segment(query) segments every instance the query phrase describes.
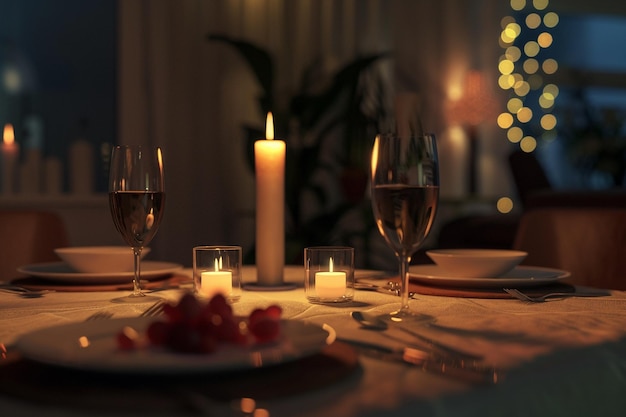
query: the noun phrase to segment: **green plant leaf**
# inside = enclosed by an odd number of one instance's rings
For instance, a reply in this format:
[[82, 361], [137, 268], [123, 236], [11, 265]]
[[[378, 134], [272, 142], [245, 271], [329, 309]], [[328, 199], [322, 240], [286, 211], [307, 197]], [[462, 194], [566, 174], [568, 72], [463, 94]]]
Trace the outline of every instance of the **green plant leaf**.
[[[341, 99], [343, 94], [347, 94], [350, 98], [358, 88], [360, 74], [366, 69], [374, 63], [388, 54], [382, 53], [367, 56], [359, 58], [343, 67], [333, 78], [331, 85], [323, 93], [316, 95], [305, 93], [297, 94], [292, 98], [291, 105], [292, 112], [300, 120], [301, 128], [305, 129], [309, 129], [319, 124], [320, 120], [325, 116], [327, 112], [334, 108]], [[339, 112], [344, 115], [349, 111], [350, 106], [346, 105], [344, 111]]]

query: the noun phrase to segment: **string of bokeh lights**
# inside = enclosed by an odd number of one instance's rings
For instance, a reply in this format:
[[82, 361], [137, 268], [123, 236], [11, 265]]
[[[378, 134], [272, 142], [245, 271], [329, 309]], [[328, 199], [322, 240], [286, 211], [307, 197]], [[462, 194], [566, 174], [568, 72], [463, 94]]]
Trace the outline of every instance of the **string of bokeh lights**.
[[[512, 143], [517, 144], [522, 151], [530, 153], [538, 147], [538, 140], [550, 141], [556, 137], [557, 117], [552, 113], [559, 90], [558, 85], [546, 82], [546, 78], [558, 71], [558, 62], [550, 56], [549, 48], [553, 43], [553, 35], [549, 32], [559, 24], [559, 17], [557, 13], [548, 10], [549, 0], [510, 0], [510, 7], [514, 13], [501, 19], [501, 31], [499, 42], [504, 51], [498, 62], [499, 75], [498, 84], [501, 89], [511, 92], [506, 104], [506, 110], [497, 116], [497, 125], [506, 132], [506, 137]], [[513, 204], [509, 198], [503, 198], [498, 201], [498, 210], [502, 212], [511, 211]]]

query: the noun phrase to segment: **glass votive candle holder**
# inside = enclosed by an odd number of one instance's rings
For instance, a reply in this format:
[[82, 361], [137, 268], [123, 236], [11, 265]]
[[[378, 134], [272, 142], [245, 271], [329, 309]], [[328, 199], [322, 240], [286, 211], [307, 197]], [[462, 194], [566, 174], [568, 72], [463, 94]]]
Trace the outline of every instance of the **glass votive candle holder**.
[[354, 294], [354, 249], [350, 247], [338, 246], [320, 246], [304, 248], [305, 293], [308, 300], [313, 303], [335, 303], [352, 301]]
[[194, 291], [199, 298], [212, 298], [216, 293], [221, 293], [231, 302], [237, 301], [241, 297], [242, 269], [242, 250], [240, 246], [197, 246], [193, 248], [193, 271]]

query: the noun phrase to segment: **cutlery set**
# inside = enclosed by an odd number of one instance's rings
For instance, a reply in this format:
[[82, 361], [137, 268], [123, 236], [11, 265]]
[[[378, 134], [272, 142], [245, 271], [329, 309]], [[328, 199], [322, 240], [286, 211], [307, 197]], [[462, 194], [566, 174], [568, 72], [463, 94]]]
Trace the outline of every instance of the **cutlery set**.
[[480, 364], [475, 361], [471, 361], [455, 358], [433, 356], [430, 352], [412, 347], [405, 347], [397, 349], [393, 349], [385, 346], [373, 343], [339, 338], [338, 340], [351, 345], [359, 351], [363, 355], [388, 362], [396, 362], [419, 367], [426, 371], [457, 378], [468, 382], [482, 384], [497, 384], [503, 375], [496, 368]]
[[605, 291], [589, 291], [581, 292], [583, 291], [569, 292], [552, 292], [536, 296], [531, 296], [524, 293], [516, 289], [503, 288], [503, 291], [507, 293], [513, 297], [521, 301], [533, 303], [539, 303], [547, 301], [552, 298], [557, 299], [561, 299], [571, 297], [594, 297], [605, 296], [609, 294]]
[[[389, 323], [381, 317], [358, 311], [353, 311], [350, 316], [359, 323], [363, 329], [380, 331], [384, 331], [390, 328], [396, 329], [408, 334], [425, 346], [409, 345], [396, 349], [370, 342], [340, 338], [340, 340], [353, 346], [361, 353], [367, 356], [382, 360], [420, 366], [423, 370], [462, 379], [474, 383], [492, 384], [498, 382], [500, 376], [497, 369], [481, 363], [483, 356], [462, 350], [436, 341], [398, 323]], [[395, 339], [391, 334], [385, 334], [387, 338]]]

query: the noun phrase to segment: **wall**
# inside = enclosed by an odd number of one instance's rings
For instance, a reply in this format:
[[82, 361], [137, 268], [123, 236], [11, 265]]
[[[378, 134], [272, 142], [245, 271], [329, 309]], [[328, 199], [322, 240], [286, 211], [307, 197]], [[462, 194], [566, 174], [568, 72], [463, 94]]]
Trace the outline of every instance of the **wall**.
[[[302, 68], [322, 56], [330, 67], [335, 67], [362, 53], [386, 50], [393, 52], [389, 71], [393, 84], [400, 89], [418, 91], [423, 99], [425, 125], [438, 134], [441, 143], [442, 195], [456, 197], [463, 194], [463, 138], [452, 138], [444, 126], [442, 113], [448, 85], [458, 79], [473, 65], [489, 74], [494, 71], [498, 53], [497, 40], [502, 2], [492, 0], [427, 2], [370, 0], [322, 1], [303, 0], [296, 2], [282, 0], [201, 2], [188, 1], [120, 1], [120, 138], [122, 142], [145, 141], [164, 146], [167, 167], [168, 199], [164, 224], [152, 247], [164, 257], [189, 262], [194, 244], [242, 244], [244, 248], [253, 242], [254, 183], [252, 174], [245, 165], [242, 126], [247, 123], [262, 127], [264, 120], [255, 103], [258, 89], [247, 67], [231, 49], [205, 40], [208, 33], [220, 33], [249, 40], [268, 48], [276, 55], [278, 64], [277, 91], [288, 93], [297, 86]], [[502, 171], [499, 133], [487, 126], [483, 130], [486, 175], [483, 193], [493, 195], [510, 190], [507, 176], [497, 174]], [[470, 24], [465, 17], [476, 8], [481, 10], [481, 21]]]

